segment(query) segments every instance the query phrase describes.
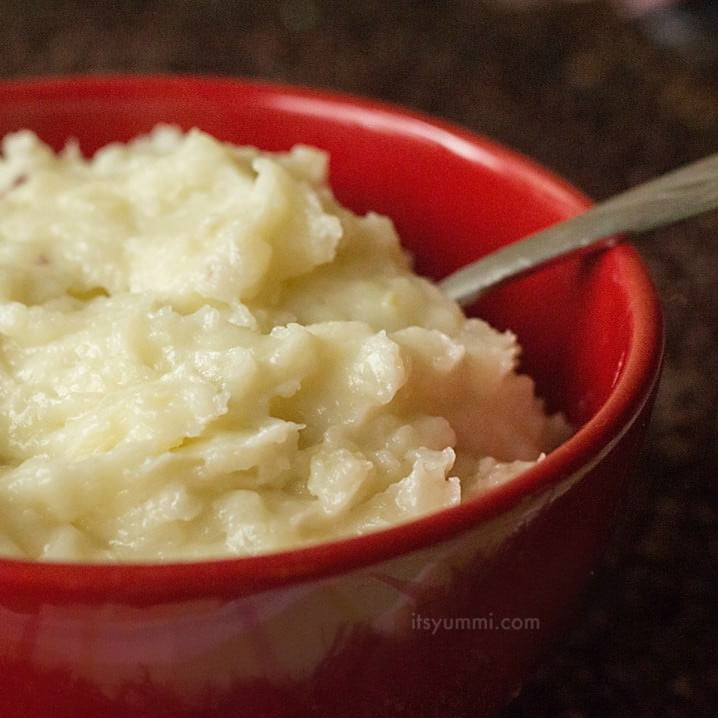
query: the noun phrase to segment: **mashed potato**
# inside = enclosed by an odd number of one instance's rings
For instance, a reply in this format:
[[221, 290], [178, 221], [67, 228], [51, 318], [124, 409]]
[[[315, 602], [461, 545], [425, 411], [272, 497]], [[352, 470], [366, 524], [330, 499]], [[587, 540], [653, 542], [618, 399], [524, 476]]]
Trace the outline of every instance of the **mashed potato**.
[[0, 161], [0, 553], [7, 556], [88, 561], [180, 560], [264, 552], [375, 530], [453, 505], [517, 474], [562, 440], [567, 428], [561, 417], [546, 417], [529, 378], [515, 373], [518, 345], [511, 333], [498, 333], [479, 319], [469, 319], [432, 284], [414, 275], [388, 218], [372, 214], [358, 216], [338, 205], [326, 183], [327, 157], [304, 145], [279, 155], [224, 144], [203, 133], [162, 126], [126, 145], [111, 144], [86, 161], [72, 144], [57, 156], [27, 130], [6, 136]]

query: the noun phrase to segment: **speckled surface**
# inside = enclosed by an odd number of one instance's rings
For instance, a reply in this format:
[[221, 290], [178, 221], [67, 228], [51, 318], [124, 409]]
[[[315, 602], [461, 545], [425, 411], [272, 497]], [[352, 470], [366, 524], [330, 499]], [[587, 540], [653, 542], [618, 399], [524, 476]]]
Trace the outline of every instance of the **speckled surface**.
[[[0, 0], [0, 77], [90, 71], [197, 72], [252, 76], [346, 90], [410, 105], [497, 138], [543, 162], [597, 198], [718, 149], [718, 68], [658, 46], [635, 25], [621, 19], [612, 5], [599, 2], [568, 3], [462, 0], [381, 2], [377, 0], [236, 2], [217, 0], [183, 0], [107, 2]], [[505, 716], [708, 716], [718, 714], [718, 625], [715, 594], [718, 584], [718, 409], [718, 214], [714, 214], [637, 239], [663, 297], [667, 327], [666, 365], [651, 432], [619, 528], [567, 635], [557, 645], [517, 699], [505, 710]]]

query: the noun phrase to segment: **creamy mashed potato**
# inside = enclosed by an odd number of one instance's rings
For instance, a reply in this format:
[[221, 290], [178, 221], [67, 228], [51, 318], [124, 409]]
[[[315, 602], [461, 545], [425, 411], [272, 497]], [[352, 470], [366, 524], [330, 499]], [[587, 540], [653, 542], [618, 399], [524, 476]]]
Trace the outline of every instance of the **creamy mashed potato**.
[[224, 144], [203, 133], [162, 126], [126, 145], [112, 144], [86, 161], [73, 144], [57, 155], [26, 130], [5, 137], [0, 160], [0, 553], [8, 556], [89, 561], [170, 560], [254, 554], [378, 529], [453, 505], [519, 473], [565, 437], [566, 425], [560, 417], [546, 417], [529, 378], [516, 373], [517, 340], [465, 315], [431, 283], [413, 274], [389, 219], [372, 213], [361, 217], [338, 205], [327, 185], [327, 157], [304, 145], [279, 155]]

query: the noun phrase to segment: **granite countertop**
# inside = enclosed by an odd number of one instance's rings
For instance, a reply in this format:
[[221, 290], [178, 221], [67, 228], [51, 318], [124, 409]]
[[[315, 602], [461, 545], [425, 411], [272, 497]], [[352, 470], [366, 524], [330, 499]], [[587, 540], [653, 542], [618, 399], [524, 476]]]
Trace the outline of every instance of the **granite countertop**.
[[[344, 0], [293, 0], [261, 2], [220, 0], [128, 0], [118, 3], [72, 0], [0, 0], [0, 77], [73, 72], [127, 71], [196, 72], [251, 76], [346, 90], [413, 106], [487, 134], [538, 159], [598, 199], [718, 148], [718, 69], [709, 56], [671, 49], [671, 37], [647, 34], [652, 25], [621, 18], [614, 4], [461, 0]], [[667, 330], [666, 364], [653, 422], [619, 528], [580, 608], [573, 625], [506, 712], [505, 716], [698, 716], [718, 713], [718, 666], [716, 604], [718, 540], [718, 301], [718, 213], [639, 238], [637, 244], [649, 265], [664, 302]]]

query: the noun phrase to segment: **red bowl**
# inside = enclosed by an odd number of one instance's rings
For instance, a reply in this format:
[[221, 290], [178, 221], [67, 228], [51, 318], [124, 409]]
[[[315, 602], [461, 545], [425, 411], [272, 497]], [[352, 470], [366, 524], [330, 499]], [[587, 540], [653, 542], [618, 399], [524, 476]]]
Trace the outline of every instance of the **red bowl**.
[[[598, 254], [562, 261], [498, 290], [473, 308], [497, 326], [513, 328], [524, 346], [523, 363], [552, 409], [563, 409], [578, 428], [574, 436], [523, 476], [461, 506], [375, 534], [266, 556], [170, 565], [72, 565], [0, 560], [0, 716], [274, 716], [481, 715], [494, 713], [515, 694], [547, 644], [564, 623], [603, 546], [648, 420], [662, 358], [662, 326], [657, 296], [640, 258], [624, 244]], [[126, 140], [161, 121], [201, 128], [225, 140], [278, 151], [301, 141], [331, 152], [331, 180], [339, 199], [358, 211], [374, 209], [392, 216], [420, 271], [437, 278], [492, 249], [582, 210], [589, 202], [580, 193], [532, 162], [479, 136], [405, 110], [362, 99], [313, 90], [225, 79], [174, 77], [75, 77], [0, 82], [0, 135], [26, 126], [57, 147], [76, 136], [87, 153], [112, 140]]]

